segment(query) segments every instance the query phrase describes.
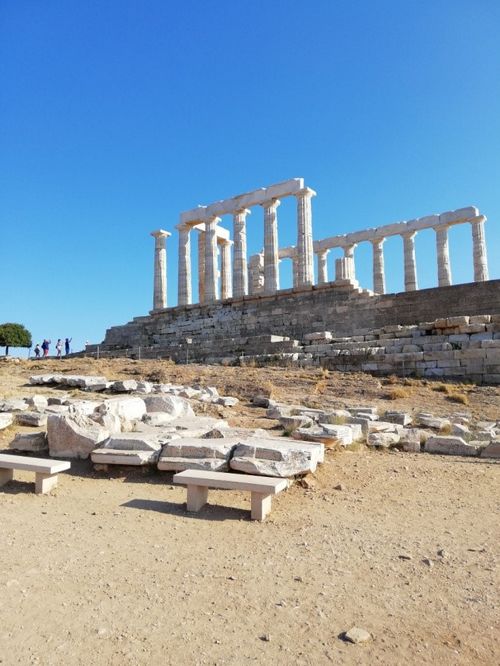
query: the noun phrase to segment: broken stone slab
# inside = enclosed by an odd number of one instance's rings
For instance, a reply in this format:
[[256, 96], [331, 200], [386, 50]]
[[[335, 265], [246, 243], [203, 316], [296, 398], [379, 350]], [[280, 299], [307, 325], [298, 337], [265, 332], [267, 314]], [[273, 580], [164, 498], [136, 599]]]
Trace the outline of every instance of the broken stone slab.
[[496, 459], [500, 458], [500, 442], [494, 441], [496, 442], [492, 442], [480, 450], [480, 454], [482, 458], [491, 458]]
[[310, 417], [306, 416], [284, 416], [279, 418], [279, 422], [286, 432], [290, 433], [300, 428], [306, 428], [312, 426], [313, 421]]
[[351, 415], [349, 411], [344, 409], [335, 409], [324, 412], [324, 414], [321, 418], [321, 422], [324, 423], [336, 425], [342, 425], [346, 423], [346, 419], [350, 419]]
[[31, 376], [29, 380], [30, 384], [35, 385], [46, 385], [57, 384], [61, 383], [61, 378], [64, 376], [60, 374], [47, 374], [43, 375], [35, 375]]
[[163, 412], [171, 415], [177, 418], [182, 417], [194, 417], [195, 414], [189, 402], [185, 399], [178, 396], [162, 394], [163, 395], [156, 395], [146, 396], [144, 399], [147, 413], [156, 412]]
[[353, 434], [353, 428], [348, 425], [342, 425], [326, 424], [320, 423], [319, 426], [326, 432], [328, 436], [332, 437], [335, 439], [334, 443], [343, 446], [348, 446], [352, 444], [354, 439]]
[[376, 421], [370, 421], [368, 424], [368, 433], [390, 432], [395, 433], [393, 432], [398, 432], [399, 425], [393, 422], [383, 421], [378, 420]]
[[122, 431], [122, 428], [125, 424], [120, 418], [119, 416], [110, 412], [104, 413], [94, 412], [90, 417], [91, 419], [105, 428], [111, 433], [118, 433]]
[[77, 414], [87, 416], [93, 415], [96, 410], [102, 403], [101, 402], [85, 400], [76, 400], [70, 399], [65, 403], [69, 408], [69, 414]]
[[[135, 419], [140, 420], [142, 419], [146, 412], [146, 408], [145, 399], [137, 397], [117, 397], [106, 400], [97, 407], [96, 412], [100, 414], [112, 413], [119, 417], [122, 421], [124, 420], [131, 421]], [[146, 399], [151, 399], [148, 395]]]
[[16, 422], [20, 425], [25, 426], [38, 427], [42, 427], [46, 426], [47, 422], [47, 414], [45, 414], [34, 412], [21, 412], [16, 415]]
[[482, 429], [476, 430], [470, 435], [476, 440], [489, 442], [488, 441], [495, 437], [496, 433], [495, 428], [490, 428], [486, 429]]
[[0, 412], [12, 412], [25, 411], [29, 410], [29, 406], [27, 402], [23, 399], [9, 399], [4, 401], [0, 402]]
[[98, 391], [105, 390], [109, 384], [107, 378], [100, 376], [67, 375], [58, 375], [56, 383], [61, 385], [75, 387], [89, 391]]
[[293, 406], [289, 405], [285, 405], [280, 403], [274, 403], [269, 405], [266, 412], [266, 417], [272, 419], [278, 419], [278, 420], [282, 417], [287, 416], [291, 416], [292, 412]]
[[47, 434], [49, 446], [49, 454], [54, 457], [87, 458], [92, 450], [99, 447], [109, 436], [110, 432], [85, 416], [79, 415], [60, 415], [50, 414], [47, 423]]
[[98, 464], [126, 465], [133, 466], [142, 466], [156, 463], [159, 455], [159, 450], [117, 450], [106, 448], [99, 448], [91, 452], [91, 459], [93, 463]]
[[142, 394], [149, 394], [153, 392], [153, 384], [150, 382], [144, 381], [140, 381], [138, 382], [137, 383], [137, 393]]
[[225, 471], [229, 469], [228, 462], [234, 449], [238, 442], [238, 438], [218, 439], [212, 440], [201, 438], [186, 438], [168, 443], [164, 445], [159, 458], [158, 469], [165, 471], [182, 471], [186, 469], [199, 469], [215, 471]]
[[129, 432], [131, 433], [112, 434], [99, 448], [104, 449], [109, 449], [123, 451], [159, 451], [162, 447], [157, 434], [150, 434]]
[[50, 403], [47, 408], [43, 411], [48, 414], [65, 414], [69, 413], [69, 405], [55, 404], [50, 405]]
[[399, 443], [400, 439], [400, 435], [396, 433], [392, 432], [373, 432], [368, 435], [367, 440], [367, 445], [370, 446], [384, 448], [390, 448], [395, 446]]
[[354, 416], [362, 416], [366, 418], [371, 418], [372, 421], [378, 419], [378, 411], [377, 407], [369, 406], [358, 406], [356, 407], [347, 407], [348, 411]]
[[169, 424], [177, 418], [174, 415], [163, 412], [152, 412], [150, 413], [146, 413], [143, 417], [143, 421], [147, 424], [154, 427], [161, 427]]
[[6, 412], [2, 412], [4, 413], [0, 413], [0, 430], [4, 430], [12, 424], [14, 420], [14, 416], [12, 413]]
[[477, 456], [480, 452], [480, 447], [478, 446], [466, 443], [461, 437], [449, 436], [432, 436], [425, 441], [424, 452], [448, 455], [469, 456]]
[[[348, 426], [336, 426], [325, 423], [325, 427], [318, 425], [307, 428], [299, 428], [292, 433], [292, 437], [294, 440], [298, 440], [317, 443], [328, 446], [342, 445], [342, 441], [339, 437], [339, 433], [338, 428], [344, 428]], [[352, 443], [352, 431], [350, 431], [351, 435], [349, 444]], [[327, 428], [333, 428], [329, 431], [325, 428]]]
[[324, 446], [303, 441], [283, 442], [277, 439], [252, 438], [237, 444], [230, 462], [230, 469], [251, 474], [282, 477], [287, 477], [314, 472], [317, 466], [324, 458]]
[[219, 404], [225, 407], [232, 407], [236, 406], [239, 402], [239, 399], [235, 397], [227, 396], [221, 396], [216, 400], [216, 404]]
[[42, 411], [45, 410], [49, 403], [48, 399], [42, 395], [35, 394], [35, 395], [30, 396], [25, 399], [28, 405], [38, 411]]
[[468, 439], [471, 434], [470, 429], [465, 425], [458, 423], [452, 423], [451, 428], [450, 435], [455, 436], [461, 437], [464, 439]]
[[199, 389], [195, 389], [191, 387], [185, 387], [177, 394], [181, 397], [189, 399], [193, 399], [197, 397], [202, 393]]
[[315, 332], [304, 335], [304, 341], [315, 341], [320, 340], [331, 341], [333, 337], [331, 331], [318, 331], [320, 332]]
[[406, 452], [420, 452], [422, 449], [422, 445], [431, 434], [423, 430], [416, 428], [405, 428], [401, 433], [398, 448], [399, 448]]
[[176, 433], [180, 437], [185, 438], [190, 437], [197, 438], [201, 437], [214, 428], [223, 429], [228, 428], [228, 424], [225, 420], [212, 417], [200, 416], [195, 416], [191, 417], [182, 417], [174, 419], [161, 429], [160, 434], [163, 438], [165, 434], [169, 439], [172, 433]]
[[443, 430], [451, 428], [451, 423], [449, 419], [435, 416], [433, 414], [425, 412], [421, 412], [416, 415], [414, 421], [416, 426], [418, 425], [436, 430]]
[[109, 387], [110, 391], [118, 393], [128, 393], [136, 391], [138, 387], [138, 383], [136, 380], [132, 380], [118, 380], [111, 383]]
[[9, 443], [9, 448], [14, 450], [30, 452], [35, 452], [46, 451], [48, 448], [48, 443], [46, 434], [43, 430], [39, 432], [29, 433], [17, 433], [13, 440]]
[[384, 415], [384, 419], [386, 422], [390, 422], [404, 426], [410, 425], [412, 423], [412, 419], [411, 415], [405, 412], [399, 411], [387, 410]]

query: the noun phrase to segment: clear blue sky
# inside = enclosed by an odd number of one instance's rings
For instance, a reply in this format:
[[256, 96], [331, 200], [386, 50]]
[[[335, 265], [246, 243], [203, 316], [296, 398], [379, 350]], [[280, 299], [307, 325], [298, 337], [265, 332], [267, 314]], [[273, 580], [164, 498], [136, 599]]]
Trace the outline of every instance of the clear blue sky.
[[[318, 238], [476, 204], [489, 218], [486, 229], [491, 277], [500, 278], [500, 2], [494, 0], [244, 0], [3, 0], [0, 4], [0, 321], [22, 321], [32, 332], [35, 340], [72, 336], [74, 349], [102, 339], [107, 328], [148, 312], [152, 303], [153, 228], [172, 230], [182, 210], [300, 175], [319, 193], [313, 202], [314, 236]], [[458, 283], [472, 279], [470, 226], [452, 229], [450, 242], [453, 278]], [[434, 237], [430, 231], [416, 237], [420, 286], [436, 284]], [[402, 290], [402, 251], [400, 239], [391, 239], [385, 244], [388, 291]], [[295, 242], [294, 205], [285, 200], [279, 210], [281, 247]], [[355, 253], [360, 284], [371, 287], [371, 249], [363, 243]], [[177, 233], [168, 243], [169, 304], [176, 304]], [[254, 210], [249, 220], [249, 251], [258, 251], [263, 243], [262, 213]], [[290, 269], [284, 264], [282, 283], [288, 287]]]

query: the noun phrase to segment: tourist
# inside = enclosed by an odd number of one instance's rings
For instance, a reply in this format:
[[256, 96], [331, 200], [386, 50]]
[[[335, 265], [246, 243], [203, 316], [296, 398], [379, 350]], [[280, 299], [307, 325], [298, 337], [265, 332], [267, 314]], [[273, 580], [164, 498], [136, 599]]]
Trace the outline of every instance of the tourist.
[[49, 347], [51, 343], [51, 340], [45, 339], [44, 339], [42, 343], [41, 347], [43, 351], [43, 355], [44, 357], [48, 357], [49, 353]]
[[65, 353], [67, 356], [70, 352], [70, 344], [72, 340], [72, 338], [66, 338], [65, 341]]
[[57, 354], [57, 358], [61, 358], [62, 352], [62, 340], [60, 339], [58, 339], [55, 347], [56, 349]]
[[39, 344], [37, 343], [34, 349], [34, 351], [36, 358], [38, 358], [40, 357], [41, 349]]

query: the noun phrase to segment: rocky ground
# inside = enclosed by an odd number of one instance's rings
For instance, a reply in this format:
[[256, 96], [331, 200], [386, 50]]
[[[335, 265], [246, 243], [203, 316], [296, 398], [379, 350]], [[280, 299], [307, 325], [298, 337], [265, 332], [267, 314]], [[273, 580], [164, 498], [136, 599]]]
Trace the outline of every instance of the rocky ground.
[[[33, 495], [32, 475], [16, 472], [16, 480], [0, 490], [0, 573], [0, 664], [88, 664], [90, 651], [95, 664], [184, 663], [188, 664], [295, 663], [398, 664], [402, 663], [497, 664], [500, 617], [497, 604], [499, 527], [498, 514], [499, 463], [495, 460], [359, 449], [352, 451], [327, 451], [325, 462], [306, 483], [295, 485], [273, 501], [273, 511], [265, 524], [248, 521], [249, 496], [244, 494], [211, 490], [208, 505], [198, 514], [185, 514], [185, 490], [171, 485], [171, 475], [150, 469], [94, 471], [89, 461], [76, 461], [51, 495]], [[177, 366], [159, 362], [70, 360], [0, 364], [0, 398], [40, 394], [40, 387], [26, 385], [29, 375], [55, 371], [218, 387], [221, 394], [241, 399], [233, 408], [209, 403], [197, 407], [207, 415], [223, 417], [234, 427], [263, 428], [280, 434], [279, 422], [265, 417], [266, 410], [249, 403], [255, 393], [264, 393], [281, 402], [333, 409], [365, 405], [411, 413], [426, 411], [445, 417], [454, 412], [468, 412], [475, 421], [499, 421], [500, 389], [447, 384], [298, 369]], [[371, 634], [368, 641], [352, 645], [340, 637], [354, 626]], [[15, 432], [30, 429], [14, 425], [0, 432], [0, 449], [6, 449]], [[61, 396], [61, 389], [44, 387], [44, 395]], [[76, 397], [93, 397], [76, 389], [64, 392]]]

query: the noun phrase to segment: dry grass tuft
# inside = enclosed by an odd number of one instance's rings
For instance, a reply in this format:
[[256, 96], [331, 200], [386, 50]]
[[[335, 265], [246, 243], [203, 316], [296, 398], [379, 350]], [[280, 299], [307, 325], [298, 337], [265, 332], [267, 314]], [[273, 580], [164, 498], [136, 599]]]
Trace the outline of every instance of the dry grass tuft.
[[468, 396], [464, 393], [460, 393], [455, 391], [456, 392], [452, 392], [448, 393], [447, 398], [448, 400], [459, 403], [464, 405], [468, 405], [469, 404], [469, 400]]
[[444, 393], [449, 395], [452, 391], [453, 393], [453, 388], [450, 386], [446, 384], [442, 383], [439, 383], [432, 386], [432, 390], [439, 392]]
[[393, 385], [398, 383], [399, 382], [399, 378], [396, 375], [392, 374], [394, 375], [390, 375], [383, 380], [383, 383], [386, 385]]
[[320, 395], [325, 393], [327, 389], [327, 381], [326, 379], [322, 379], [318, 381], [317, 381], [314, 387], [313, 386], [312, 394], [315, 395]]
[[394, 400], [406, 398], [410, 397], [410, 392], [406, 389], [402, 387], [395, 387], [384, 394], [383, 398], [390, 400]]

